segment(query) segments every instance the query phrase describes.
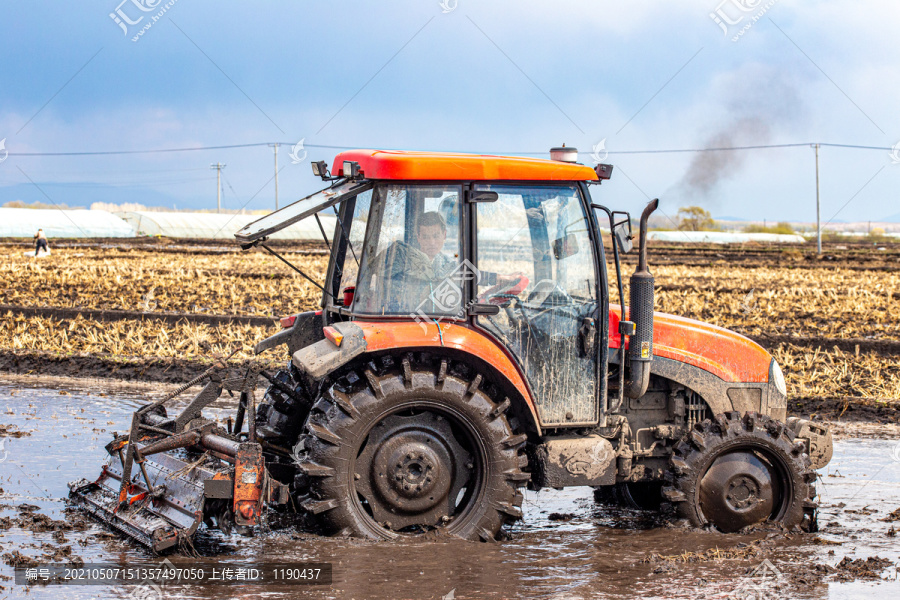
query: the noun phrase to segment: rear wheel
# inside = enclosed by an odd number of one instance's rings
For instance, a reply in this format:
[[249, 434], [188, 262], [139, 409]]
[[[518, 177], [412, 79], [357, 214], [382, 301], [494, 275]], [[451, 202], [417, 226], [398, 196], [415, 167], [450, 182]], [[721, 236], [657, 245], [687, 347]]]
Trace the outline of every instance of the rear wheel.
[[793, 435], [785, 425], [766, 416], [748, 412], [742, 419], [738, 412], [730, 412], [699, 424], [676, 445], [671, 461], [670, 485], [663, 489], [663, 496], [674, 504], [678, 514], [697, 527], [713, 526], [724, 532], [733, 532], [754, 524], [765, 522], [777, 523], [789, 529], [799, 526], [814, 531], [816, 522], [815, 487], [816, 473], [810, 467], [809, 457], [803, 453], [803, 445], [793, 443]]
[[388, 357], [347, 374], [325, 390], [315, 405], [294, 450], [299, 470], [308, 481], [308, 497], [301, 502], [328, 532], [382, 539], [440, 531], [467, 539], [493, 540], [506, 521], [521, 517], [522, 496], [518, 489], [530, 478], [522, 469], [528, 460], [520, 453], [527, 436], [514, 434], [504, 414], [508, 403], [496, 404], [482, 388], [483, 377], [447, 360], [421, 360], [414, 363], [410, 355], [400, 358]]

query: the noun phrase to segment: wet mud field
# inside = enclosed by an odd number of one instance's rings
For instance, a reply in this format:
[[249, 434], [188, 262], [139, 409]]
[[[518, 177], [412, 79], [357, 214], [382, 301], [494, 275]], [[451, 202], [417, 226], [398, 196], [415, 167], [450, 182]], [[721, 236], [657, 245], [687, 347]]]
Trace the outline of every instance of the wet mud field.
[[[438, 540], [401, 544], [325, 538], [294, 526], [261, 532], [252, 537], [201, 531], [196, 543], [197, 557], [183, 552], [166, 556], [176, 566], [245, 567], [274, 562], [312, 562], [333, 564], [333, 583], [319, 586], [190, 585], [145, 589], [132, 585], [78, 586], [16, 585], [13, 566], [40, 563], [114, 563], [123, 567], [163, 560], [66, 507], [67, 482], [97, 476], [113, 431], [126, 431], [132, 411], [141, 403], [157, 398], [169, 388], [73, 380], [0, 377], [0, 598], [371, 598], [899, 598], [900, 531], [900, 442], [895, 429], [839, 427], [834, 458], [818, 482], [822, 503], [819, 534], [786, 533], [771, 528], [733, 535], [683, 529], [661, 521], [653, 514], [596, 505], [590, 490], [574, 489], [526, 493], [525, 519], [508, 530], [508, 540], [495, 544]], [[224, 418], [233, 407], [221, 399], [209, 414]]]

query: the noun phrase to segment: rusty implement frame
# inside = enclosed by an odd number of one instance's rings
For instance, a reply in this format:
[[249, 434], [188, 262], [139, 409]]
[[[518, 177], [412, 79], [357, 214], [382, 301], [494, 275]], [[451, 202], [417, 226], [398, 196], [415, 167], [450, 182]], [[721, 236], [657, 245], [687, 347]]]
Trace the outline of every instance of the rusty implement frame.
[[[251, 367], [243, 378], [222, 380], [215, 371], [226, 366], [221, 360], [202, 374], [162, 399], [143, 406], [134, 413], [129, 433], [113, 440], [106, 448], [110, 457], [96, 480], [83, 479], [69, 484], [71, 500], [98, 519], [156, 552], [181, 544], [191, 538], [205, 519], [210, 524], [214, 515], [219, 528], [256, 525], [268, 501], [283, 502], [287, 500], [286, 488], [268, 476], [261, 446], [256, 440], [254, 422], [255, 404], [254, 391], [260, 371]], [[248, 412], [248, 432], [240, 432], [240, 423], [233, 431], [226, 431], [202, 416], [202, 410], [217, 400], [224, 390], [240, 392], [239, 413]], [[180, 413], [170, 419], [163, 405], [205, 379], [209, 380]], [[207, 500], [217, 502], [215, 515], [207, 514]]]

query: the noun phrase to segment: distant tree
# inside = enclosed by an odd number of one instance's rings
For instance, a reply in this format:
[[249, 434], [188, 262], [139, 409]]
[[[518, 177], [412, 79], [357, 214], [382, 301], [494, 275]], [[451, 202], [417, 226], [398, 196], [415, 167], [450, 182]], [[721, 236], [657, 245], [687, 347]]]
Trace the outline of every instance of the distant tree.
[[786, 234], [790, 235], [795, 233], [793, 227], [788, 222], [780, 222], [773, 226], [767, 226], [751, 224], [744, 228], [744, 232], [749, 233], [763, 233]]
[[79, 210], [81, 207], [70, 207], [65, 204], [50, 204], [37, 201], [29, 204], [19, 200], [9, 201], [2, 205], [2, 208], [15, 208], [38, 209], [51, 209], [74, 210]]
[[880, 244], [899, 240], [896, 236], [886, 233], [885, 229], [880, 227], [875, 227], [870, 230], [867, 236], [867, 240], [870, 242]]
[[679, 209], [677, 215], [679, 223], [678, 230], [689, 231], [713, 231], [721, 229], [718, 225], [712, 218], [710, 212], [698, 206], [691, 206], [689, 207], [683, 207]]

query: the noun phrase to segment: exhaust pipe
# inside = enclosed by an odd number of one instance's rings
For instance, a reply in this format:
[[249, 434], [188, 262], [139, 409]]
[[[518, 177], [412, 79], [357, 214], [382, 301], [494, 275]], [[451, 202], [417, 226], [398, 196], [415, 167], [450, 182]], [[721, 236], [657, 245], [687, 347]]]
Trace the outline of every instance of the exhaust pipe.
[[638, 398], [644, 395], [648, 389], [650, 374], [650, 364], [653, 354], [654, 279], [647, 266], [646, 245], [647, 226], [650, 215], [658, 208], [659, 200], [655, 199], [644, 208], [640, 221], [639, 258], [637, 269], [630, 279], [630, 320], [635, 323], [635, 333], [630, 337], [629, 350], [630, 375], [625, 390], [629, 398]]

